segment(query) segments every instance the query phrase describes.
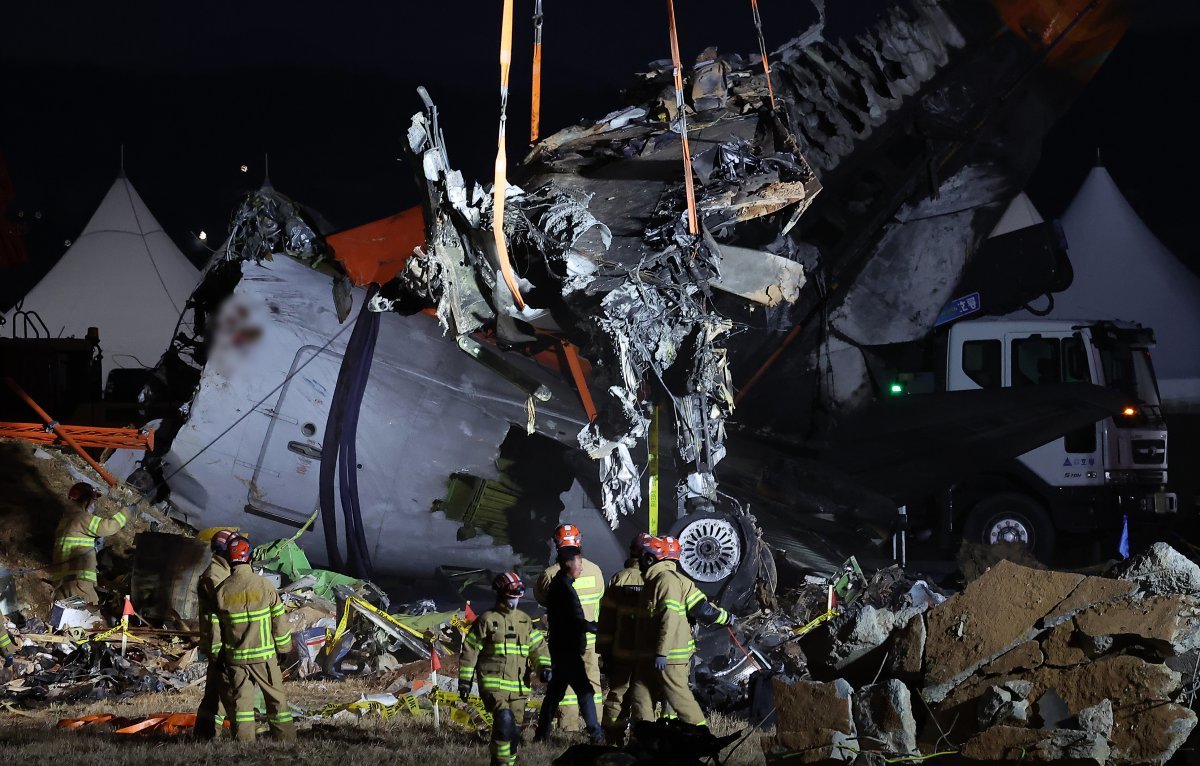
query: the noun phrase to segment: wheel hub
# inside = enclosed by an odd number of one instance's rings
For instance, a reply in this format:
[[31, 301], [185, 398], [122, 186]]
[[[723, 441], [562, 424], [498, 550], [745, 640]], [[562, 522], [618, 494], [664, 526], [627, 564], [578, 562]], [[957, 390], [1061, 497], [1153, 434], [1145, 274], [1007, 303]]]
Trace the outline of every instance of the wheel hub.
[[737, 530], [731, 522], [723, 519], [706, 518], [697, 520], [687, 525], [679, 534], [681, 550], [680, 564], [684, 571], [693, 579], [703, 582], [715, 582], [727, 578], [736, 571], [742, 557], [742, 547]]
[[1022, 521], [1016, 519], [1008, 518], [999, 521], [993, 524], [989, 532], [989, 542], [993, 544], [1002, 543], [1022, 543], [1029, 545], [1031, 541], [1030, 531]]

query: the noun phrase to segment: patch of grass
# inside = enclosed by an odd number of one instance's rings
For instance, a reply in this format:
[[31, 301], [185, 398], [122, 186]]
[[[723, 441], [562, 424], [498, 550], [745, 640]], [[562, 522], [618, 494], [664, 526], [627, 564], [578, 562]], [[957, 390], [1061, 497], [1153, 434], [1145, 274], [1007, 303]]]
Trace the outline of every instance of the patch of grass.
[[[187, 738], [117, 736], [107, 726], [68, 731], [54, 729], [57, 720], [107, 712], [122, 717], [136, 717], [157, 712], [194, 710], [200, 699], [200, 691], [141, 695], [122, 702], [105, 701], [71, 705], [54, 705], [22, 715], [0, 711], [0, 762], [42, 764], [46, 766], [165, 766], [186, 763], [196, 766], [236, 763], [240, 766], [345, 766], [351, 763], [409, 763], [424, 766], [481, 766], [488, 762], [488, 744], [484, 736], [444, 722], [441, 730], [435, 730], [430, 718], [413, 719], [402, 714], [386, 721], [374, 715], [348, 720], [327, 720], [301, 724], [298, 742], [283, 744], [262, 738], [252, 746], [225, 740], [203, 744]], [[307, 709], [331, 703], [354, 701], [360, 694], [378, 691], [368, 680], [353, 679], [345, 681], [315, 681], [288, 683], [286, 688], [293, 703]], [[522, 765], [547, 766], [572, 744], [583, 741], [583, 735], [553, 735], [549, 744], [531, 744], [532, 731], [527, 729], [526, 740], [520, 751]], [[729, 763], [734, 766], [759, 766], [765, 762], [755, 734], [738, 749]], [[745, 723], [717, 714], [710, 719], [714, 732], [724, 734], [743, 729]]]

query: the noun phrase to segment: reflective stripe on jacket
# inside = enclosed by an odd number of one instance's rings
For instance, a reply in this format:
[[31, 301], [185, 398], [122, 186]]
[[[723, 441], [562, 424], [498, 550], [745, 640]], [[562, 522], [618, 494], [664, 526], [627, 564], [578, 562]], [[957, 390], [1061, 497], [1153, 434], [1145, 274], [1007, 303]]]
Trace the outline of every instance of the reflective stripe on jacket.
[[631, 561], [610, 580], [601, 602], [597, 643], [598, 650], [616, 659], [629, 660], [653, 656], [646, 647], [644, 639], [645, 627], [641, 604], [644, 578], [636, 562]]
[[200, 650], [212, 657], [218, 650], [213, 647], [214, 638], [219, 638], [219, 626], [214, 629], [216, 610], [216, 593], [218, 588], [231, 574], [230, 565], [224, 557], [214, 554], [210, 564], [201, 575], [198, 581], [197, 592], [200, 638]]
[[71, 577], [90, 582], [97, 582], [95, 548], [97, 539], [114, 534], [125, 526], [127, 518], [123, 510], [106, 519], [80, 508], [75, 508], [66, 514], [58, 524], [56, 532], [56, 540], [52, 555], [53, 570], [59, 579]]
[[[213, 652], [221, 652], [226, 662], [235, 665], [245, 665], [265, 662], [290, 650], [292, 639], [282, 603], [276, 590], [266, 579], [254, 573], [249, 565], [234, 565], [230, 575], [216, 589], [216, 610], [211, 620], [214, 635]], [[220, 638], [216, 638], [218, 629]]]
[[485, 612], [476, 619], [465, 637], [460, 655], [459, 680], [465, 682], [476, 681], [482, 691], [493, 693], [504, 692], [527, 694], [529, 689], [525, 681], [526, 673], [532, 663], [542, 667], [550, 667], [550, 658], [547, 652], [544, 634], [533, 627], [532, 619], [520, 609], [495, 608]]
[[[603, 571], [596, 564], [584, 558], [581, 574], [574, 582], [573, 586], [579, 598], [586, 620], [593, 622], [598, 621], [600, 603], [605, 592]], [[546, 596], [551, 582], [561, 567], [557, 562], [552, 564], [540, 575], [535, 584], [534, 591], [535, 597], [540, 606], [546, 607]], [[596, 634], [588, 633], [587, 640], [589, 645], [594, 646], [596, 642]]]
[[695, 642], [689, 618], [711, 625], [724, 625], [729, 623], [729, 613], [709, 603], [702, 591], [688, 578], [677, 570], [675, 562], [664, 559], [651, 566], [645, 574], [646, 585], [643, 594], [643, 611], [651, 622], [647, 643], [653, 643], [656, 656], [665, 656], [669, 664], [687, 663], [695, 651]]

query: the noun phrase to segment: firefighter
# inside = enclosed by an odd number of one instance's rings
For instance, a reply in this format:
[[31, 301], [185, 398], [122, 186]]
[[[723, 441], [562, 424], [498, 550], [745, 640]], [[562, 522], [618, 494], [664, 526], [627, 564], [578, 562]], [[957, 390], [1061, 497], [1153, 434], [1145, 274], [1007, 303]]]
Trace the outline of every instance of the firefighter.
[[253, 741], [255, 737], [255, 689], [261, 690], [264, 697], [271, 735], [277, 740], [294, 740], [296, 735], [292, 715], [282, 685], [282, 676], [276, 656], [290, 651], [292, 639], [279, 595], [268, 581], [253, 572], [250, 566], [251, 546], [244, 538], [235, 537], [228, 542], [226, 554], [231, 566], [230, 575], [217, 587], [215, 613], [211, 619], [214, 635], [212, 651], [221, 654], [223, 666], [221, 673], [221, 699], [227, 713], [233, 713], [232, 731], [237, 741]]
[[[582, 563], [582, 572], [574, 581], [574, 586], [579, 598], [586, 619], [591, 622], [598, 621], [600, 603], [604, 593], [604, 574], [598, 566], [581, 555], [582, 533], [576, 525], [562, 524], [554, 531], [555, 550], [560, 553], [565, 549], [573, 549]], [[596, 633], [588, 633], [583, 658], [589, 681], [594, 689], [593, 703], [598, 711], [603, 704], [599, 659], [596, 650]], [[583, 728], [579, 714], [579, 703], [574, 691], [568, 691], [559, 706], [560, 711], [558, 724], [561, 731], [579, 731]], [[556, 562], [545, 570], [535, 583], [535, 598], [542, 607], [547, 607], [546, 596], [551, 582], [561, 566]]]
[[653, 661], [643, 666], [651, 697], [667, 703], [682, 722], [707, 727], [705, 718], [690, 689], [689, 678], [691, 659], [695, 651], [695, 642], [690, 623], [697, 622], [711, 626], [732, 624], [732, 617], [727, 611], [711, 604], [693, 582], [676, 568], [682, 550], [674, 537], [655, 538], [649, 536], [644, 541], [639, 562], [644, 573], [643, 612], [649, 621], [646, 636], [647, 653], [653, 653]]
[[99, 597], [96, 589], [97, 573], [96, 549], [99, 539], [114, 534], [125, 526], [128, 519], [123, 509], [108, 519], [95, 515], [95, 502], [101, 494], [93, 485], [86, 482], [78, 482], [69, 489], [68, 498], [74, 506], [63, 517], [57, 526], [55, 547], [52, 555], [53, 571], [57, 581], [53, 597], [57, 601], [79, 596], [86, 604], [98, 605]]
[[20, 644], [15, 642], [11, 634], [5, 628], [0, 628], [0, 654], [4, 655], [3, 665], [7, 668], [12, 667], [16, 653], [16, 647]]
[[553, 672], [539, 716], [536, 740], [545, 740], [549, 733], [551, 722], [568, 688], [575, 692], [580, 712], [592, 744], [603, 744], [604, 739], [599, 724], [595, 699], [601, 688], [592, 685], [584, 659], [586, 650], [590, 642], [587, 636], [596, 634], [597, 624], [586, 617], [578, 591], [574, 588], [574, 581], [582, 576], [584, 559], [576, 546], [563, 546], [559, 551], [558, 559], [559, 567], [545, 594], [545, 603], [549, 625], [549, 643]]
[[543, 682], [551, 681], [552, 675], [544, 634], [533, 627], [532, 618], [517, 606], [525, 591], [523, 583], [515, 572], [506, 572], [496, 577], [491, 586], [497, 595], [495, 607], [476, 618], [465, 638], [460, 656], [458, 692], [465, 702], [470, 694], [473, 681], [477, 681], [484, 704], [492, 719], [491, 766], [511, 766], [516, 763], [516, 753], [521, 740], [520, 730], [529, 693], [530, 664], [537, 664]]
[[197, 597], [200, 633], [200, 650], [208, 656], [208, 663], [204, 694], [197, 713], [194, 735], [202, 739], [213, 739], [226, 718], [221, 713], [220, 689], [223, 664], [219, 655], [213, 648], [215, 640], [213, 618], [216, 613], [216, 590], [229, 577], [231, 570], [226, 556], [229, 542], [237, 537], [233, 530], [224, 529], [217, 532], [210, 541], [212, 553], [211, 562], [198, 579]]
[[609, 684], [609, 691], [604, 704], [602, 723], [607, 741], [619, 745], [624, 739], [627, 721], [653, 720], [653, 702], [645, 683], [637, 683], [638, 666], [650, 658], [645, 654], [644, 623], [639, 609], [644, 582], [639, 563], [640, 551], [648, 534], [642, 533], [631, 543], [630, 556], [625, 565], [609, 582], [601, 602], [596, 646]]

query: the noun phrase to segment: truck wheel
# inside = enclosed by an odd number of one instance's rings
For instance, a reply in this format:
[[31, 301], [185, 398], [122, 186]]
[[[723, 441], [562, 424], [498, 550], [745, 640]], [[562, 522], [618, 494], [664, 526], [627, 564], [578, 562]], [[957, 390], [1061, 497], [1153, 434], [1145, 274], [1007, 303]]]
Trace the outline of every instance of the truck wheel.
[[1038, 560], [1048, 562], [1052, 559], [1055, 545], [1055, 530], [1049, 515], [1036, 501], [1026, 495], [1014, 492], [997, 494], [980, 502], [969, 512], [964, 525], [964, 538], [971, 543], [993, 544], [1009, 542], [1023, 542]]

